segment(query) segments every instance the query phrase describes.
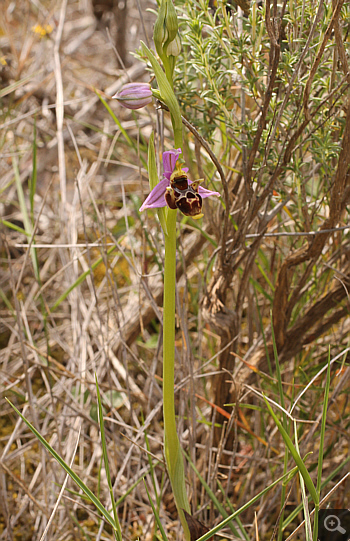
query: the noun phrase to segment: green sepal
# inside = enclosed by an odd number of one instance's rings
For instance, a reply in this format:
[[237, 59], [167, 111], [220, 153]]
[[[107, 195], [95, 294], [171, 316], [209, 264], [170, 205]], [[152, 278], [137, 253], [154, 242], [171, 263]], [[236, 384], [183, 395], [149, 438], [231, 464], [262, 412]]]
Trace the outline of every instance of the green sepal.
[[162, 59], [163, 55], [163, 45], [166, 40], [166, 31], [165, 20], [167, 8], [166, 4], [166, 0], [161, 0], [160, 6], [158, 12], [157, 18], [154, 25], [153, 39], [158, 54]]
[[172, 0], [167, 0], [165, 22], [168, 33], [168, 43], [172, 42], [175, 38], [177, 34], [178, 30], [178, 21], [176, 11]]
[[182, 131], [182, 122], [180, 109], [175, 95], [173, 90], [170, 85], [162, 69], [152, 51], [147, 47], [143, 41], [141, 41], [141, 46], [143, 52], [150, 62], [154, 71], [157, 81], [161, 95], [161, 99], [165, 102], [168, 107], [171, 114], [173, 123], [174, 131]]
[[[157, 171], [156, 158], [154, 144], [154, 132], [152, 132], [149, 142], [148, 151], [148, 170], [150, 190], [151, 192], [159, 182]], [[166, 213], [166, 207], [157, 209], [157, 212], [163, 231], [165, 235], [168, 235], [167, 229], [165, 211]]]

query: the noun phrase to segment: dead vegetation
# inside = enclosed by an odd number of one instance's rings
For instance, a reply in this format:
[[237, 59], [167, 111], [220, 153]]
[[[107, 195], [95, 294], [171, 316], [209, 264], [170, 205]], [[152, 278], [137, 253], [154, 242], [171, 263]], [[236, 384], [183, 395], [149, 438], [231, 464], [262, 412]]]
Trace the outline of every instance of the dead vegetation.
[[[110, 13], [95, 19], [89, 2], [48, 2], [4, 2], [1, 29], [1, 213], [0, 349], [2, 390], [0, 422], [0, 538], [19, 541], [41, 539], [66, 475], [49, 456], [4, 399], [8, 397], [105, 503], [109, 498], [99, 436], [95, 381], [96, 373], [103, 398], [107, 443], [116, 500], [126, 495], [118, 509], [125, 539], [152, 539], [157, 528], [142, 480], [143, 476], [159, 509], [169, 539], [181, 537], [162, 454], [161, 332], [163, 283], [162, 278], [163, 239], [155, 217], [136, 212], [148, 190], [146, 150], [150, 132], [162, 125], [164, 112], [150, 108], [132, 114], [107, 99], [127, 81], [149, 79], [144, 64], [121, 52], [127, 66], [122, 70], [114, 51], [116, 23]], [[261, 399], [261, 391], [279, 402], [271, 327], [272, 320], [288, 409], [298, 399], [294, 413], [298, 420], [301, 454], [314, 453], [307, 461], [309, 471], [315, 473], [324, 383], [320, 370], [325, 367], [330, 349], [333, 362], [323, 478], [329, 478], [324, 495], [343, 479], [348, 469], [349, 369], [346, 357], [349, 338], [349, 236], [347, 226], [350, 189], [350, 123], [348, 58], [344, 46], [345, 24], [340, 17], [343, 2], [337, 2], [325, 26], [317, 55], [304, 68], [308, 71], [297, 114], [288, 124], [279, 123], [294, 87], [281, 84], [280, 30], [266, 3], [267, 66], [266, 87], [249, 102], [249, 120], [257, 126], [242, 153], [233, 146], [208, 155], [200, 132], [184, 121], [188, 146], [184, 151], [191, 171], [221, 184], [224, 205], [208, 203], [203, 226], [179, 219], [177, 313], [176, 390], [179, 433], [183, 447], [202, 477], [225, 508], [238, 508], [283, 473], [284, 445]], [[112, 539], [111, 531], [69, 479], [47, 535], [51, 540]], [[257, 526], [260, 539], [270, 539], [280, 511], [280, 487], [240, 517], [252, 540]], [[195, 515], [212, 527], [221, 517], [194, 470], [187, 466], [188, 491]], [[153, 17], [142, 1], [143, 25], [137, 2], [127, 1], [127, 50], [138, 48], [140, 38], [151, 40]], [[311, 148], [301, 144], [329, 119], [334, 119], [331, 141], [337, 149], [327, 155], [329, 169], [323, 174]], [[333, 58], [333, 86], [319, 98], [314, 79], [325, 56]], [[349, 506], [349, 478], [343, 480], [328, 500], [336, 508]], [[296, 480], [286, 502], [286, 518], [300, 503], [300, 490]], [[301, 181], [296, 189], [292, 158], [303, 157]], [[121, 123], [115, 123], [93, 90], [99, 90]], [[291, 532], [302, 520], [300, 510], [286, 530]], [[273, 95], [280, 95], [283, 107], [274, 109]], [[269, 163], [268, 152], [275, 148], [278, 159]], [[221, 532], [227, 538], [237, 539], [228, 528]], [[241, 116], [241, 107], [234, 102], [233, 113]], [[228, 138], [237, 136], [228, 123]], [[165, 119], [165, 140], [170, 133]], [[243, 101], [241, 86], [236, 95]], [[326, 49], [332, 39], [335, 48]]]

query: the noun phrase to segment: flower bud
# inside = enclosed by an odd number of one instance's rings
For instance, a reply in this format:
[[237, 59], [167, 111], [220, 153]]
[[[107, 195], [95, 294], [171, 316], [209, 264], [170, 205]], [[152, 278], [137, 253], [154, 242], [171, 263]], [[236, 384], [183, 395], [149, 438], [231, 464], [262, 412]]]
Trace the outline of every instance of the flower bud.
[[167, 0], [167, 4], [166, 5], [167, 7], [165, 21], [166, 27], [168, 31], [169, 37], [169, 41], [172, 42], [175, 38], [177, 34], [178, 30], [178, 21], [176, 11], [173, 2], [173, 0]]
[[144, 107], [152, 102], [152, 94], [151, 85], [148, 83], [139, 83], [131, 83], [124, 85], [120, 91], [115, 94], [112, 98], [118, 100], [120, 104], [126, 108], [131, 109], [138, 109]]
[[161, 0], [161, 1], [154, 27], [153, 38], [156, 49], [159, 56], [162, 57], [163, 53], [163, 44], [168, 38], [167, 34], [167, 30], [165, 24], [166, 10], [167, 12], [166, 0]]
[[177, 34], [174, 40], [169, 43], [167, 47], [167, 56], [177, 56], [180, 54], [182, 46], [179, 34], [177, 32]]

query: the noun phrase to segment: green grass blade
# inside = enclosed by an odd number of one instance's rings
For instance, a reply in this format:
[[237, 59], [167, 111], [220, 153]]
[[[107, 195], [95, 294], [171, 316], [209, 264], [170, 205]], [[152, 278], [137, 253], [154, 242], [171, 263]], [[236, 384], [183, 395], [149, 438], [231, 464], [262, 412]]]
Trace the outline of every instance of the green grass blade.
[[[116, 502], [116, 507], [117, 507], [122, 504], [125, 499], [138, 485], [150, 471], [150, 469], [148, 469], [140, 478], [131, 485], [128, 489]], [[84, 494], [82, 494], [78, 492], [68, 488], [66, 488], [66, 491], [73, 495], [82, 499], [85, 501], [90, 501], [90, 499]], [[59, 487], [62, 488], [62, 485], [58, 483], [54, 483]]]
[[181, 224], [190, 224], [191, 228], [198, 230], [211, 245], [216, 249], [218, 245], [216, 241], [210, 236], [198, 222], [187, 216], [183, 216], [181, 222]]
[[272, 305], [273, 303], [273, 297], [267, 293], [263, 286], [256, 280], [252, 277], [250, 275], [249, 280], [249, 282], [253, 285], [254, 289], [259, 291]]
[[118, 518], [117, 510], [113, 492], [113, 487], [111, 479], [109, 465], [107, 449], [104, 426], [103, 415], [103, 411], [100, 393], [98, 383], [97, 376], [95, 373], [95, 378], [97, 397], [98, 404], [99, 422], [101, 435], [101, 439], [102, 449], [106, 475], [111, 499], [114, 519], [116, 526], [117, 524], [116, 532], [118, 541], [122, 541], [122, 538], [120, 526]]
[[76, 525], [80, 531], [81, 533], [87, 541], [92, 541], [92, 540], [88, 534], [86, 533], [84, 529], [81, 525], [77, 519], [73, 514], [74, 513], [70, 513], [71, 518]]
[[[25, 230], [27, 235], [30, 236], [32, 235], [33, 229], [31, 222], [28, 215], [22, 184], [20, 178], [17, 161], [13, 156], [12, 161], [15, 179], [16, 188], [23, 221]], [[37, 257], [35, 249], [33, 245], [30, 249], [30, 253], [34, 270], [34, 273], [37, 280], [40, 281], [40, 275]], [[34, 246], [34, 239], [33, 244]]]
[[11, 93], [16, 91], [19, 88], [24, 85], [32, 79], [33, 79], [43, 71], [42, 69], [36, 71], [28, 76], [20, 80], [15, 82], [0, 90], [0, 98], [1, 98]]
[[125, 139], [129, 146], [135, 150], [136, 150], [136, 146], [120, 122], [117, 118], [115, 114], [107, 103], [101, 95], [96, 90], [96, 93], [98, 97], [120, 130]]
[[0, 290], [0, 297], [3, 301], [11, 313], [14, 318], [16, 317], [15, 314], [15, 312], [7, 296], [2, 289], [1, 287]]
[[327, 372], [326, 379], [324, 397], [323, 410], [321, 424], [320, 440], [319, 455], [318, 463], [317, 480], [317, 484], [316, 489], [320, 498], [322, 475], [323, 456], [324, 448], [325, 433], [327, 412], [330, 384], [330, 352], [329, 352]]
[[25, 229], [22, 228], [6, 220], [0, 220], [0, 223], [12, 230], [16, 231], [29, 237], [31, 236], [31, 234], [26, 232]]
[[[225, 519], [229, 516], [225, 509], [221, 504], [209, 486], [199, 472], [189, 456], [184, 453], [190, 465], [196, 474], [196, 475], [209, 496], [213, 503], [220, 513], [223, 518]], [[235, 536], [241, 539], [242, 538], [233, 523], [229, 523], [228, 525], [232, 532]]]
[[308, 489], [314, 503], [317, 504], [319, 500], [316, 490], [309, 473], [302, 459], [296, 449], [292, 441], [272, 409], [269, 403], [265, 397], [264, 398], [265, 402], [269, 411], [275, 422], [282, 436], [284, 441], [293, 457], [294, 460], [305, 482], [307, 489]]
[[[324, 452], [324, 446], [326, 423], [327, 411], [329, 395], [330, 383], [330, 349], [329, 351], [328, 362], [326, 379], [325, 388], [323, 408], [321, 423], [320, 440], [319, 452], [317, 474], [317, 479], [316, 490], [320, 501], [322, 477], [323, 458]], [[319, 504], [315, 506], [314, 526], [313, 533], [313, 541], [317, 541], [318, 535], [318, 522]]]
[[297, 466], [279, 478], [270, 485], [264, 489], [254, 497], [245, 504], [239, 509], [230, 515], [216, 526], [197, 540], [198, 541], [206, 541], [221, 530], [233, 520], [242, 513], [255, 503], [268, 492], [278, 484], [286, 478], [291, 477], [296, 474], [298, 470]]
[[144, 434], [146, 446], [147, 452], [148, 450], [147, 457], [149, 465], [149, 470], [153, 488], [156, 499], [158, 512], [159, 512], [161, 501], [161, 494], [158, 494], [157, 490], [157, 486], [155, 474], [155, 470], [152, 459], [151, 458], [149, 441], [147, 431], [145, 430]]
[[[97, 90], [95, 92], [102, 103], [120, 130], [125, 139], [127, 143], [136, 153], [138, 156], [138, 151], [136, 143], [132, 140], [126, 131], [123, 127], [121, 123], [116, 116], [106, 101], [102, 97]], [[147, 164], [144, 158], [140, 155], [140, 158], [142, 163], [145, 168], [147, 168]]]
[[163, 540], [164, 541], [168, 541], [165, 531], [160, 520], [160, 519], [159, 515], [154, 505], [148, 490], [146, 483], [144, 479], [144, 484], [147, 494], [148, 498], [154, 514], [156, 521], [162, 536]]
[[275, 289], [273, 285], [267, 275], [261, 264], [257, 261], [256, 260], [257, 267], [259, 270], [261, 274], [265, 280], [267, 284], [273, 293], [275, 290]]
[[[226, 503], [232, 513], [236, 512], [235, 511], [228, 497], [225, 496], [225, 491], [222, 485], [218, 479], [217, 478], [217, 483], [222, 494], [226, 501]], [[239, 517], [237, 515], [236, 519], [235, 519], [246, 540], [246, 541], [250, 541], [250, 538], [245, 530], [244, 526]], [[228, 512], [227, 515], [228, 517]]]
[[28, 235], [31, 235], [32, 231], [32, 226], [28, 216], [25, 200], [25, 198], [19, 172], [17, 161], [14, 156], [12, 159], [13, 168], [15, 179], [16, 188], [20, 207], [25, 230]]
[[29, 194], [30, 200], [31, 216], [32, 222], [34, 225], [34, 198], [36, 190], [37, 178], [37, 155], [36, 132], [36, 121], [34, 117], [34, 125], [33, 140], [32, 163], [33, 168], [31, 177], [29, 183]]
[[[300, 472], [299, 473], [300, 481], [300, 485], [302, 497], [302, 502], [304, 511], [305, 527], [305, 531], [306, 541], [311, 541], [312, 537], [311, 521], [310, 516], [308, 505], [308, 500], [307, 495], [305, 489], [305, 483], [303, 478]], [[296, 423], [294, 420], [294, 429], [295, 439], [296, 451], [299, 453], [298, 436]]]
[[281, 372], [279, 362], [279, 360], [275, 338], [273, 325], [272, 312], [271, 314], [271, 328], [273, 347], [274, 355], [276, 366], [276, 374], [277, 378], [280, 403], [283, 409], [282, 413], [283, 425], [284, 429], [287, 431], [287, 417], [285, 411], [285, 407], [284, 394], [283, 390]]
[[[268, 365], [269, 375], [273, 378], [273, 374], [270, 357], [268, 349], [267, 344], [264, 328], [262, 317], [260, 309], [258, 297], [254, 283], [253, 284], [255, 301], [259, 320], [260, 327], [262, 334], [267, 361]], [[271, 302], [272, 304], [272, 299]]]
[[70, 476], [73, 480], [86, 495], [89, 499], [95, 506], [105, 518], [115, 531], [116, 525], [112, 517], [92, 492], [78, 476], [50, 445], [33, 426], [7, 398], [5, 399], [21, 418], [32, 432], [42, 444], [46, 449], [61, 466]]
[[[350, 456], [349, 456], [325, 479], [321, 486], [321, 490], [323, 490], [334, 477], [338, 475], [341, 470], [350, 462]], [[302, 503], [300, 503], [290, 514], [285, 520], [283, 523], [283, 530], [285, 530], [290, 523], [293, 522], [302, 509]], [[309, 495], [307, 500], [311, 501], [311, 496]]]
[[[285, 404], [281, 373], [277, 348], [274, 332], [272, 313], [271, 311], [271, 327], [273, 347], [274, 354], [279, 395], [280, 399], [280, 403], [283, 409], [282, 414], [283, 426], [287, 434], [288, 430], [287, 417], [285, 411]], [[285, 483], [282, 483], [281, 498], [281, 513], [279, 517], [279, 523], [278, 528], [277, 541], [282, 541], [282, 530], [284, 515], [284, 504], [286, 496], [286, 487]], [[284, 458], [283, 473], [287, 472], [288, 463], [289, 455], [287, 446], [285, 446], [284, 454]]]

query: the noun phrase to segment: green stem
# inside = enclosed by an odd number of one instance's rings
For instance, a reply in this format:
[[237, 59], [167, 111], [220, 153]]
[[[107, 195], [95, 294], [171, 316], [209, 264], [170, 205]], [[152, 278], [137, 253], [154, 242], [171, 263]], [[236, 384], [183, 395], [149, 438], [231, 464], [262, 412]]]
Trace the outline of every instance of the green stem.
[[[165, 239], [164, 288], [163, 315], [163, 407], [164, 429], [164, 447], [167, 467], [176, 505], [184, 531], [186, 541], [190, 541], [190, 534], [183, 511], [191, 512], [186, 492], [183, 455], [181, 450], [176, 428], [174, 393], [174, 368], [175, 346], [175, 298], [176, 276], [176, 221], [177, 211], [167, 208]], [[171, 66], [168, 58], [164, 58], [165, 75], [153, 53], [141, 42], [143, 51], [151, 63], [155, 73], [160, 91], [169, 108], [174, 134], [174, 148], [182, 148], [182, 121], [179, 106], [173, 90], [173, 84]]]
[[174, 371], [175, 349], [175, 299], [176, 277], [176, 221], [177, 211], [168, 209], [167, 228], [168, 233], [165, 237], [164, 289], [163, 314], [163, 406], [164, 428], [164, 443], [166, 462], [177, 508], [184, 531], [186, 540], [189, 541], [190, 535], [183, 509], [191, 513], [186, 492], [183, 458], [177, 433], [176, 426], [174, 394]]
[[172, 73], [170, 62], [167, 56], [165, 54], [164, 57], [162, 59], [166, 77], [168, 81], [171, 86], [172, 89], [173, 87], [173, 83], [172, 79], [173, 71]]
[[175, 295], [176, 277], [175, 273], [176, 261], [176, 211], [168, 209], [167, 225], [168, 233], [165, 239], [164, 290], [163, 313], [163, 394], [164, 419], [165, 429], [167, 437], [167, 443], [171, 448], [175, 448], [178, 444], [175, 417], [174, 394], [174, 365], [175, 343]]

